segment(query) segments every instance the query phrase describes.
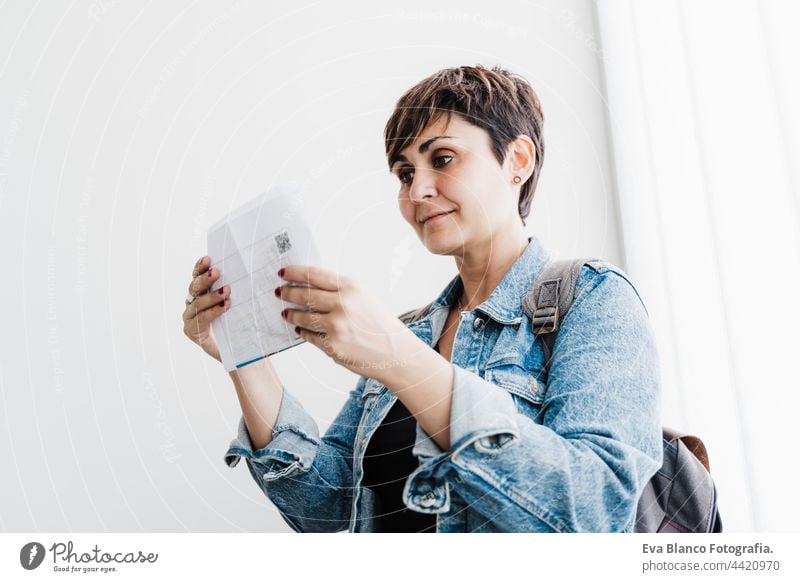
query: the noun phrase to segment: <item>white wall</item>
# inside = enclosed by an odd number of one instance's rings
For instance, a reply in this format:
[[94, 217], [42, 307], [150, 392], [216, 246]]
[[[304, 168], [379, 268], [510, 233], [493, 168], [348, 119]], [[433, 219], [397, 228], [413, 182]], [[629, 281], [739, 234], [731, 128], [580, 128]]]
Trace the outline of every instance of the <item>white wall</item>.
[[800, 42], [796, 30], [800, 9], [797, 2], [738, 0], [734, 2], [718, 0], [644, 2], [613, 0], [598, 3], [604, 52], [625, 246], [629, 265], [649, 306], [662, 359], [664, 424], [699, 435], [707, 445], [725, 532], [797, 531], [800, 509], [791, 501], [800, 474], [791, 449], [800, 436], [796, 415], [799, 401], [795, 365], [800, 309], [795, 298], [800, 279], [800, 149], [800, 119], [796, 105], [800, 92], [797, 64]]
[[[243, 463], [230, 471], [222, 460], [240, 415], [231, 382], [222, 369], [182, 335], [181, 314], [192, 265], [205, 251], [205, 228], [273, 181], [301, 181], [316, 212], [319, 242], [330, 268], [368, 283], [396, 313], [429, 301], [456, 272], [451, 261], [428, 255], [396, 211], [396, 180], [387, 174], [381, 132], [394, 102], [405, 89], [441, 67], [465, 64], [502, 64], [530, 79], [544, 103], [547, 154], [529, 226], [557, 256], [597, 255], [624, 265], [612, 192], [598, 49], [591, 3], [584, 0], [492, 3], [471, 0], [433, 9], [430, 2], [376, 3], [293, 2], [285, 3], [235, 2], [157, 3], [101, 1], [41, 5], [19, 0], [0, 6], [0, 209], [6, 315], [0, 358], [0, 464], [7, 469], [0, 483], [0, 531], [285, 531], [289, 529], [253, 482]], [[273, 358], [283, 380], [326, 429], [356, 378], [306, 344]]]

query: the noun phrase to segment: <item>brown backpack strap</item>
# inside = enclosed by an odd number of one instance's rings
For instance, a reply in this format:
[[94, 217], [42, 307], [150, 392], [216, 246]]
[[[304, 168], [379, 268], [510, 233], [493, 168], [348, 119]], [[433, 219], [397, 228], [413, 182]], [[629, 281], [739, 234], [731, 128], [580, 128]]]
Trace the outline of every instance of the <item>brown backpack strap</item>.
[[710, 465], [707, 450], [703, 442], [699, 437], [682, 433], [674, 429], [663, 427], [663, 434], [665, 439], [669, 442], [673, 442], [679, 439], [687, 448], [703, 465], [710, 474]]

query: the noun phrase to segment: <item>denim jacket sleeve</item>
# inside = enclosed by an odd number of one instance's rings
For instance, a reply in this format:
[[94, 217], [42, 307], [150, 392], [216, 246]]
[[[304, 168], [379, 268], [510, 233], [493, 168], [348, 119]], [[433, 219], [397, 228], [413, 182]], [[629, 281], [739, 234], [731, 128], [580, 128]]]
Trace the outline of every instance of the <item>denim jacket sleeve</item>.
[[[644, 305], [629, 280], [617, 268], [584, 266], [578, 282], [574, 304], [562, 323], [556, 340], [541, 411], [535, 415], [521, 413], [513, 394], [470, 371], [455, 366], [450, 425], [451, 452], [445, 452], [418, 426], [414, 452], [421, 464], [410, 476], [404, 490], [404, 503], [420, 511], [448, 510], [450, 488], [466, 503], [502, 531], [565, 532], [631, 531], [640, 494], [662, 463], [659, 363], [654, 337]], [[437, 490], [440, 494], [439, 504], [430, 502]]]
[[225, 457], [227, 465], [234, 468], [243, 456], [252, 477], [270, 500], [274, 503], [289, 526], [297, 532], [335, 532], [348, 529], [353, 491], [352, 474], [353, 444], [360, 416], [361, 396], [366, 378], [361, 377], [354, 389], [350, 391], [348, 400], [324, 436], [320, 438], [317, 424], [297, 399], [284, 387], [282, 400], [270, 443], [255, 452], [243, 416], [239, 420], [238, 434], [231, 442]]

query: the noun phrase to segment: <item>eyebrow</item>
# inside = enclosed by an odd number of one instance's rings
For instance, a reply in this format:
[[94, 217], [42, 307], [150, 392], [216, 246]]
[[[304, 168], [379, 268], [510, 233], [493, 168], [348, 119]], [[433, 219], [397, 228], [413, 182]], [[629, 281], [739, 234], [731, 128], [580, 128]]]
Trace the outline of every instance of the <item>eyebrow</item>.
[[[439, 135], [441, 136], [436, 136], [424, 142], [419, 146], [418, 151], [420, 154], [424, 154], [430, 147], [432, 143], [438, 139], [456, 139], [452, 136], [444, 135]], [[392, 170], [397, 162], [407, 162], [409, 161], [406, 157], [401, 154], [398, 154], [393, 161], [391, 165]]]

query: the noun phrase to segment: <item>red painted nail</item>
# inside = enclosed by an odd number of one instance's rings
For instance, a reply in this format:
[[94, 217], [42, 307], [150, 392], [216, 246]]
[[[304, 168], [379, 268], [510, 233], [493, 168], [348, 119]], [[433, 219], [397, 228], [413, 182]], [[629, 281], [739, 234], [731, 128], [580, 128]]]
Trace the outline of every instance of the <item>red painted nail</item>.
[[211, 278], [213, 273], [213, 268], [211, 269], [209, 269], [208, 273], [208, 277]]
[[281, 311], [281, 317], [285, 319], [287, 315], [287, 309], [285, 309]]
[[285, 272], [285, 268], [280, 268], [278, 271], [278, 276], [282, 277]]
[[299, 326], [296, 326], [295, 329], [295, 333], [298, 335], [300, 335], [300, 330]]
[[276, 287], [274, 291], [276, 296], [279, 297], [281, 296], [281, 287]]
[[221, 296], [224, 292], [224, 288], [220, 288], [218, 291], [218, 292]]

